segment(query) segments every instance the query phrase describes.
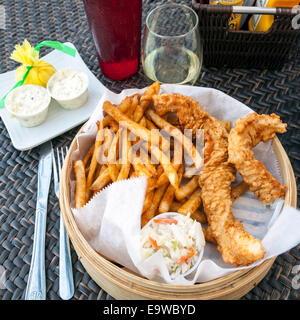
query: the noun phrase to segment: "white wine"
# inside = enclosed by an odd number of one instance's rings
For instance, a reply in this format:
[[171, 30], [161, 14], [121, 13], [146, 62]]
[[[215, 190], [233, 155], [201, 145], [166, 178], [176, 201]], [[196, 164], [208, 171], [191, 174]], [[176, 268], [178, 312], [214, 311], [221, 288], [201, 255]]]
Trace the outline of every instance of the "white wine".
[[144, 71], [147, 77], [154, 81], [158, 81], [162, 83], [183, 84], [188, 84], [193, 85], [199, 76], [202, 65], [202, 54], [200, 59], [195, 53], [188, 49], [183, 47], [161, 47], [150, 52], [145, 58], [143, 62], [144, 66]]

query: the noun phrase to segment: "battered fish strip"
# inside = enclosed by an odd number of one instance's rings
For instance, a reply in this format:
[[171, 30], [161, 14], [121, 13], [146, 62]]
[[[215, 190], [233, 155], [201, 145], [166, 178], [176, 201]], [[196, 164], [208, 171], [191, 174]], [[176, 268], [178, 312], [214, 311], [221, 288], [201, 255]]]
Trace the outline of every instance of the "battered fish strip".
[[272, 203], [275, 199], [284, 197], [286, 187], [281, 185], [266, 169], [263, 164], [263, 163], [255, 159], [254, 154], [251, 148], [255, 147], [258, 143], [262, 141], [266, 142], [270, 139], [274, 138], [276, 133], [282, 133], [286, 132], [286, 124], [282, 123], [279, 116], [274, 114], [268, 115], [259, 115], [256, 113], [251, 113], [244, 118], [236, 121], [235, 126], [230, 132], [229, 137], [229, 144], [228, 148], [229, 154], [229, 162], [235, 165], [236, 168], [242, 176], [244, 181], [249, 185], [249, 188], [262, 203]]
[[176, 112], [183, 129], [191, 129], [196, 136], [196, 129], [204, 129], [208, 134], [210, 138], [210, 151], [208, 156], [205, 160], [204, 168], [199, 177], [199, 183], [202, 188], [202, 198], [204, 209], [206, 213], [212, 236], [216, 240], [218, 249], [222, 255], [224, 262], [232, 264], [236, 266], [241, 265], [247, 265], [263, 258], [265, 253], [260, 240], [255, 238], [246, 232], [241, 222], [235, 219], [232, 213], [231, 184], [235, 177], [235, 169], [228, 161], [228, 133], [223, 125], [217, 120], [209, 115], [203, 110], [200, 109], [199, 103], [191, 98], [183, 96], [179, 94], [163, 94], [153, 96], [154, 105], [157, 112], [162, 115], [168, 112]]

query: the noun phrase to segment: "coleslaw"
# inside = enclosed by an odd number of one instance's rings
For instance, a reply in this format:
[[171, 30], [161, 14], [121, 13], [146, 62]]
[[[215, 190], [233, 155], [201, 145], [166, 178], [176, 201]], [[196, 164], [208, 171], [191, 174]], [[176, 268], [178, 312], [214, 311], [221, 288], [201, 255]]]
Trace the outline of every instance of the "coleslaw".
[[157, 252], [160, 251], [164, 259], [171, 278], [174, 279], [180, 275], [184, 275], [196, 265], [201, 251], [205, 244], [205, 239], [202, 230], [201, 224], [188, 216], [177, 214], [174, 216], [161, 218], [157, 217], [153, 218], [141, 231], [141, 255], [143, 260], [145, 260]]

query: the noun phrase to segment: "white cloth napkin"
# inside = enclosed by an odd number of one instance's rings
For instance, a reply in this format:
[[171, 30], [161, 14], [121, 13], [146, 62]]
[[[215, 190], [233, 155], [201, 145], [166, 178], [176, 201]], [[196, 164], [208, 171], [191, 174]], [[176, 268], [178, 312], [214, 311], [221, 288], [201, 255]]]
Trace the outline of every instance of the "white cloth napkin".
[[[250, 191], [241, 196], [233, 205], [233, 213], [237, 219], [242, 221], [247, 231], [262, 240], [266, 254], [263, 260], [247, 267], [237, 267], [224, 263], [215, 245], [206, 242], [203, 258], [199, 266], [193, 274], [185, 278], [181, 277], [171, 280], [161, 254], [158, 252], [145, 261], [141, 261], [140, 250], [140, 220], [147, 183], [146, 178], [141, 177], [113, 183], [94, 196], [87, 205], [79, 209], [72, 209], [77, 224], [82, 233], [91, 246], [102, 255], [152, 280], [172, 284], [190, 284], [208, 281], [221, 277], [241, 269], [251, 268], [260, 264], [265, 260], [287, 251], [297, 245], [300, 241], [300, 212], [290, 206], [283, 206], [283, 200], [277, 200], [269, 207], [263, 206]], [[242, 103], [215, 89], [175, 85], [161, 85], [161, 92], [178, 93], [185, 94], [199, 101], [209, 114], [219, 119], [230, 121], [232, 126], [237, 119], [245, 116], [253, 111]], [[102, 104], [106, 99], [117, 105], [126, 96], [136, 93], [142, 94], [146, 89], [135, 90], [131, 89], [118, 94], [108, 92], [103, 96], [91, 117], [84, 127], [84, 131], [78, 138], [78, 149], [71, 155], [71, 160], [82, 159], [87, 150], [94, 141], [96, 132], [96, 121], [102, 118]], [[270, 141], [258, 145], [254, 150], [256, 158], [264, 162], [265, 166], [275, 177], [281, 181], [279, 166]], [[74, 176], [70, 175], [70, 179], [72, 199], [74, 205]], [[241, 179], [237, 173], [237, 182]]]

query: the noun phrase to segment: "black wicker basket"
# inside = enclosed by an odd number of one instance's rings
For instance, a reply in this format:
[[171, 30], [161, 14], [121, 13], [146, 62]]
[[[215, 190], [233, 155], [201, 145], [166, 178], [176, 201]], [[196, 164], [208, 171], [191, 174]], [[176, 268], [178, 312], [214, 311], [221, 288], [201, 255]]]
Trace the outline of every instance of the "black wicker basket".
[[275, 20], [270, 29], [265, 32], [259, 32], [244, 30], [240, 30], [236, 31], [229, 28], [228, 20], [232, 12], [232, 6], [221, 6], [200, 4], [198, 0], [192, 0], [192, 5], [199, 17], [199, 27], [203, 42], [204, 52], [204, 63], [206, 66], [225, 67], [237, 67], [248, 68], [252, 67], [257, 68], [276, 69], [281, 68], [284, 62], [292, 52], [294, 46], [299, 39], [300, 29], [293, 29], [292, 24], [292, 20], [298, 12], [290, 8], [276, 8], [276, 13]]

